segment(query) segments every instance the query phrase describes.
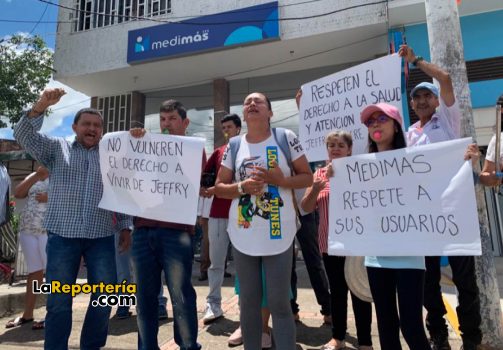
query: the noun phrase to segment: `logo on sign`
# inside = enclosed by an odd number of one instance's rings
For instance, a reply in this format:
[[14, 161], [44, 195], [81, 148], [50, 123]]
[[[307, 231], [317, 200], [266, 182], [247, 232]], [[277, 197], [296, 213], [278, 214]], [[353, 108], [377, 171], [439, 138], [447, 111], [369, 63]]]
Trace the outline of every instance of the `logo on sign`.
[[154, 51], [170, 47], [174, 47], [184, 45], [196, 44], [202, 42], [209, 40], [209, 30], [205, 30], [201, 32], [198, 31], [192, 35], [184, 35], [186, 36], [178, 35], [173, 37], [169, 39], [153, 41], [154, 42], [150, 43], [150, 36], [139, 36], [136, 38], [135, 49], [135, 53], [147, 52], [151, 50]]
[[150, 49], [150, 37], [148, 36], [143, 36], [145, 37], [139, 36], [136, 38], [135, 49], [135, 53], [143, 52], [151, 50]]

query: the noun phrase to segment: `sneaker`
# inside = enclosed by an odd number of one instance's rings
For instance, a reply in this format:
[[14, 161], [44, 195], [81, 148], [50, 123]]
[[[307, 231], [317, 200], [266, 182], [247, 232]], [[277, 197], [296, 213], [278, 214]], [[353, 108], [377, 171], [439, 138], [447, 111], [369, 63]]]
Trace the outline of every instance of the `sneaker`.
[[337, 350], [346, 349], [345, 341], [335, 340], [333, 338], [330, 342], [324, 345], [319, 349], [321, 350]]
[[243, 344], [241, 329], [239, 326], [230, 336], [228, 340], [228, 345], [231, 346], [238, 346]]
[[430, 343], [432, 350], [451, 350], [451, 348], [447, 337], [433, 337], [430, 339]]
[[208, 324], [223, 316], [223, 312], [220, 306], [208, 303], [206, 309], [205, 314], [203, 317], [203, 324]]
[[268, 349], [272, 347], [272, 340], [270, 332], [262, 332], [262, 342], [261, 340], [262, 345], [262, 349]]
[[123, 306], [119, 306], [117, 309], [116, 314], [116, 318], [119, 319], [124, 319], [128, 318], [132, 316], [132, 312], [129, 311], [129, 307]]
[[159, 305], [158, 314], [158, 318], [159, 320], [163, 320], [168, 319], [168, 312], [165, 306], [161, 305]]

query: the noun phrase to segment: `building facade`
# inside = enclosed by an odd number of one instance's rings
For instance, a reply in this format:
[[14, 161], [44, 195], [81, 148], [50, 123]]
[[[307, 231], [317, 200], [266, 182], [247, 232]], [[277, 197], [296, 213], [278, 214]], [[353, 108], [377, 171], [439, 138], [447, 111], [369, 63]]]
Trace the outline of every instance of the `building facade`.
[[[54, 59], [55, 79], [92, 97], [92, 105], [104, 113], [106, 131], [124, 130], [145, 124], [145, 115], [157, 113], [160, 102], [168, 98], [180, 99], [192, 111], [207, 111], [200, 119], [190, 114], [194, 133], [198, 126], [202, 131], [198, 134], [206, 137], [208, 151], [224, 142], [218, 126], [220, 118], [235, 106], [241, 104], [247, 94], [254, 91], [264, 92], [274, 101], [289, 100], [289, 112], [275, 110], [280, 126], [284, 119], [292, 127], [296, 124], [295, 106], [291, 101], [301, 84], [389, 53], [390, 33], [399, 31], [418, 54], [430, 59], [424, 0], [401, 0], [379, 1], [357, 0], [281, 0], [274, 2], [267, 0], [190, 0], [60, 0], [58, 32]], [[503, 2], [499, 0], [471, 1], [463, 0], [459, 6], [465, 58], [467, 63], [477, 137], [479, 145], [488, 145], [495, 119], [494, 106], [496, 99], [503, 91], [503, 46], [499, 45], [503, 32]], [[501, 254], [501, 234], [499, 230], [494, 238], [495, 251]], [[422, 78], [416, 70], [410, 73], [411, 82]], [[493, 215], [493, 227], [502, 227], [498, 216]], [[499, 214], [498, 201], [493, 201], [494, 212]], [[404, 93], [403, 103], [406, 111], [407, 97]], [[405, 120], [414, 119], [406, 113]]]

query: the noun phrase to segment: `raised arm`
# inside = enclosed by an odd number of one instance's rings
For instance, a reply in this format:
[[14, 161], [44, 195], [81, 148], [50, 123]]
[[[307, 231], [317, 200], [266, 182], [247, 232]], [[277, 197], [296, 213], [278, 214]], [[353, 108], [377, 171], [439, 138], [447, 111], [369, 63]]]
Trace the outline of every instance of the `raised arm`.
[[24, 149], [44, 165], [48, 166], [51, 162], [53, 156], [54, 146], [58, 144], [58, 140], [50, 138], [38, 132], [42, 126], [43, 122], [43, 116], [48, 107], [57, 103], [61, 97], [66, 93], [61, 89], [46, 89], [42, 94], [37, 102], [35, 103], [30, 111], [24, 115], [14, 129], [14, 136], [16, 140]]
[[448, 72], [434, 64], [425, 60], [421, 56], [416, 56], [412, 48], [406, 45], [402, 45], [399, 50], [398, 54], [402, 57], [404, 57], [407, 62], [411, 63], [420, 69], [426, 74], [432, 78], [436, 79], [440, 85], [440, 95], [446, 106], [450, 107], [454, 104], [455, 98], [454, 91], [451, 78]]

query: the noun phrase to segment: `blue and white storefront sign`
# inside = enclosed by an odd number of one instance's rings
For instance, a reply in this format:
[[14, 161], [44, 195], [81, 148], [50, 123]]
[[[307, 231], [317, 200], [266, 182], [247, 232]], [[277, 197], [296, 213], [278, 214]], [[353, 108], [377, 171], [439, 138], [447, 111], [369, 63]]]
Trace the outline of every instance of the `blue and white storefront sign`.
[[132, 63], [203, 51], [220, 49], [235, 45], [239, 45], [277, 39], [279, 38], [278, 1], [217, 14], [205, 16], [179, 22], [165, 24], [128, 31], [128, 47], [127, 62]]

